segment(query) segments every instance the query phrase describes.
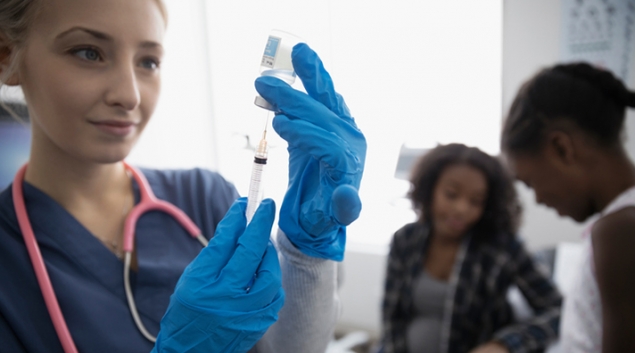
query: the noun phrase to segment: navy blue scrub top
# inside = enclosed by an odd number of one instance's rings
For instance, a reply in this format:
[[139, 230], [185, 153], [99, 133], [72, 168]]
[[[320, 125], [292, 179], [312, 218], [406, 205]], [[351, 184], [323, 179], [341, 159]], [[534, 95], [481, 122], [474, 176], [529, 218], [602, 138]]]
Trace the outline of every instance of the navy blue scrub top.
[[[153, 346], [138, 330], [129, 311], [123, 284], [123, 263], [59, 204], [37, 188], [25, 182], [24, 192], [27, 211], [63, 314], [79, 352], [150, 352]], [[17, 222], [10, 186], [0, 193], [0, 352], [63, 352], [46, 307]], [[184, 269], [202, 249], [200, 243], [189, 235], [172, 217], [160, 212], [147, 212], [137, 223], [135, 243], [138, 262], [138, 272], [131, 271], [131, 284], [140, 316], [148, 331], [156, 336], [176, 283]], [[173, 203], [187, 214], [208, 238], [213, 236], [216, 226], [238, 195], [234, 187], [219, 175], [209, 171], [196, 169], [185, 171], [168, 171], [142, 170], [157, 198]], [[140, 200], [138, 185], [133, 182], [136, 203]]]

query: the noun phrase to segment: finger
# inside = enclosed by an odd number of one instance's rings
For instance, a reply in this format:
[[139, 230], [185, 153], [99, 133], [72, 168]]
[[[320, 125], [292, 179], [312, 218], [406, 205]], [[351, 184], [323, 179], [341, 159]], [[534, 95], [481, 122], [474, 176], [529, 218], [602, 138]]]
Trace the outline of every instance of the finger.
[[275, 248], [271, 242], [269, 242], [261, 262], [257, 270], [255, 278], [249, 290], [249, 295], [252, 296], [257, 303], [259, 307], [263, 307], [269, 304], [277, 294], [282, 285], [282, 278], [280, 264], [278, 258], [278, 254]]
[[275, 216], [275, 204], [273, 200], [269, 199], [264, 199], [256, 211], [252, 220], [238, 240], [236, 248], [227, 265], [222, 271], [222, 275], [226, 277], [232, 284], [246, 286], [256, 272], [266, 250], [269, 242], [271, 231]]
[[333, 215], [340, 224], [347, 226], [358, 218], [361, 211], [362, 205], [356, 188], [347, 184], [338, 186], [333, 192], [331, 203]]
[[194, 261], [188, 267], [185, 276], [198, 276], [200, 271], [214, 275], [218, 275], [222, 269], [226, 266], [234, 252], [240, 236], [244, 232], [246, 223], [245, 212], [247, 199], [243, 197], [236, 200], [219, 223], [216, 229], [214, 236], [210, 241], [207, 247], [204, 248]]
[[256, 89], [261, 96], [274, 107], [274, 111], [279, 111], [290, 117], [307, 121], [328, 131], [344, 131], [353, 127], [357, 129], [356, 125], [352, 120], [346, 121], [340, 118], [333, 112], [324, 105], [303, 92], [294, 89], [286, 83], [281, 80], [274, 77], [264, 76], [256, 79], [255, 84]]
[[321, 60], [317, 54], [305, 43], [300, 43], [295, 45], [292, 51], [292, 62], [296, 73], [300, 78], [306, 91], [310, 96], [324, 105], [330, 110], [340, 117], [346, 119], [351, 119], [350, 112], [342, 97], [335, 91], [333, 81], [329, 73], [325, 69]]
[[331, 167], [335, 171], [342, 173], [354, 173], [361, 172], [362, 168], [362, 164], [355, 152], [350, 149], [350, 145], [339, 136], [302, 120], [294, 120], [290, 119], [284, 115], [277, 115], [273, 121], [273, 128], [281, 137], [287, 141], [289, 145], [289, 149], [297, 148], [307, 152], [317, 159]]

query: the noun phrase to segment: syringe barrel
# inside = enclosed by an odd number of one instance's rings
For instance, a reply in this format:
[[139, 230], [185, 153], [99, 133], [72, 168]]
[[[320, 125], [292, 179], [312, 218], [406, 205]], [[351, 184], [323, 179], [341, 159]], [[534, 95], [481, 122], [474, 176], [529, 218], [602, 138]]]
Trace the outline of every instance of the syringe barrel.
[[264, 168], [266, 164], [267, 159], [256, 156], [255, 155], [252, 170], [250, 184], [248, 194], [248, 201], [247, 205], [246, 214], [247, 224], [249, 224], [262, 200], [262, 192], [261, 188], [263, 176]]

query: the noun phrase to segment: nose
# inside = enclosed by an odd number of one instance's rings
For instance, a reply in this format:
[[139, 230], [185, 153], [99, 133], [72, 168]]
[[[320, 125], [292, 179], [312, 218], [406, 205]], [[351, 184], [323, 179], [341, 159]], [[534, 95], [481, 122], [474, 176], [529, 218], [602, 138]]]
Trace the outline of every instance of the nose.
[[129, 111], [134, 110], [140, 103], [140, 92], [134, 66], [132, 65], [119, 65], [114, 67], [111, 77], [110, 85], [106, 97], [106, 103], [111, 106], [117, 107]]
[[469, 200], [462, 198], [455, 203], [455, 210], [457, 214], [464, 215], [469, 211], [470, 207], [470, 205]]

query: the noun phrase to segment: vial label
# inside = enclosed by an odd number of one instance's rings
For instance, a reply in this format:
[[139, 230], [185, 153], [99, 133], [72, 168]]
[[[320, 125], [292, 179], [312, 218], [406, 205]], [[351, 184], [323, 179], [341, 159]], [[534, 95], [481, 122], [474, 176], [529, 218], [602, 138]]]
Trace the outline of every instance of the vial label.
[[269, 36], [267, 44], [262, 58], [261, 65], [273, 69], [274, 67], [276, 55], [281, 39], [277, 37]]

